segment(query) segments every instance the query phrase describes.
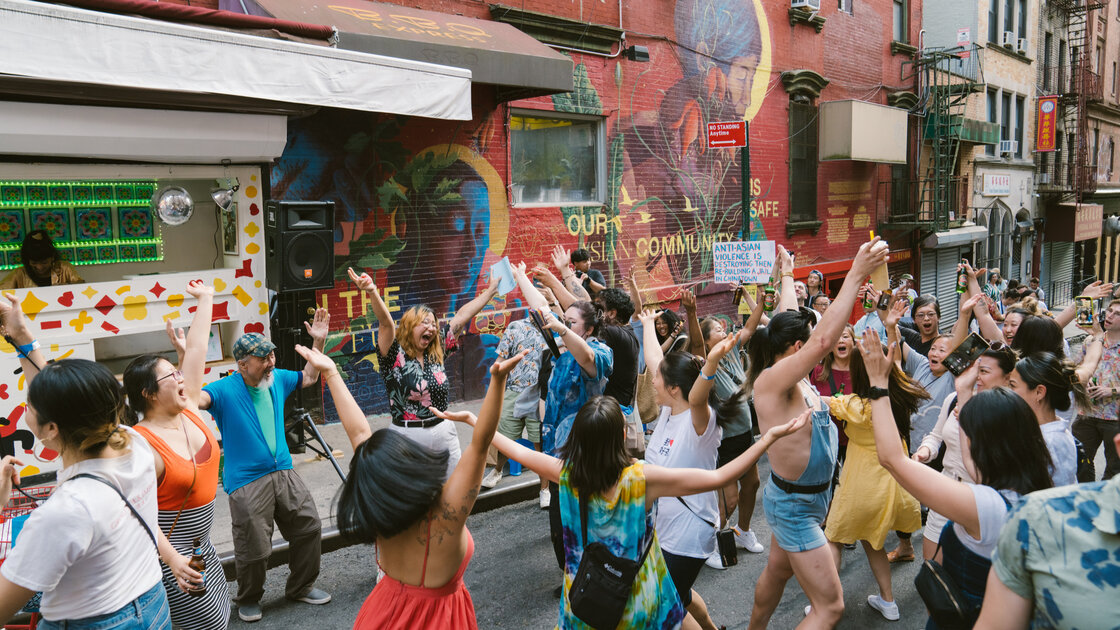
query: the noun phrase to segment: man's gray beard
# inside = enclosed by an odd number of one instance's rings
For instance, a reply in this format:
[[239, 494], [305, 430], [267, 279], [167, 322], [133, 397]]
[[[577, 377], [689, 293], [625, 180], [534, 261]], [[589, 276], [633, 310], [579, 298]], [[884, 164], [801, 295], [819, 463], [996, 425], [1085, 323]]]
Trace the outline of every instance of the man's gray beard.
[[265, 389], [269, 389], [273, 383], [274, 377], [274, 371], [270, 370], [261, 380], [258, 384], [256, 388]]

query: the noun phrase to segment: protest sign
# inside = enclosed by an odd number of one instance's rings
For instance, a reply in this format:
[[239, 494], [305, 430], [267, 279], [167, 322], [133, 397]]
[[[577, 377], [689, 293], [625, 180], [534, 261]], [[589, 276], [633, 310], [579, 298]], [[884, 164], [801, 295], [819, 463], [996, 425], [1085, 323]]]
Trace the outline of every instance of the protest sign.
[[715, 274], [714, 282], [743, 282], [755, 284], [765, 283], [769, 281], [776, 255], [774, 241], [736, 241], [713, 243], [713, 263]]

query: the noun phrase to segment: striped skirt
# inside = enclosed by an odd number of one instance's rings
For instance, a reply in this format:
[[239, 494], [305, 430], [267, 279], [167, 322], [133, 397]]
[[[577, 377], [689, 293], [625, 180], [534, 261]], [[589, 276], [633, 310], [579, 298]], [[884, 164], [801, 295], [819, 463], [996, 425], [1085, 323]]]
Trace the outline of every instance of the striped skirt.
[[[176, 551], [189, 557], [193, 554], [193, 540], [200, 537], [202, 544], [202, 551], [206, 564], [205, 578], [206, 594], [201, 597], [193, 597], [181, 591], [175, 578], [168, 566], [161, 563], [164, 587], [167, 593], [173, 626], [185, 630], [225, 630], [230, 622], [231, 599], [225, 575], [216, 551], [210, 541], [210, 533], [214, 516], [214, 501], [195, 508], [184, 509], [169, 540]], [[159, 527], [166, 533], [171, 527], [178, 512], [159, 510]]]

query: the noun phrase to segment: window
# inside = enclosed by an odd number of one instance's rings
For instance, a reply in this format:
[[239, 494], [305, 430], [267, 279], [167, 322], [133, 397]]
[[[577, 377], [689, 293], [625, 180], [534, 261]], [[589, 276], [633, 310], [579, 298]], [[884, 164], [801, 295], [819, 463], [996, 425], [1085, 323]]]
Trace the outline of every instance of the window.
[[1066, 63], [1067, 44], [1065, 40], [1059, 40], [1058, 54], [1056, 63], [1057, 67], [1057, 84], [1056, 88], [1059, 93], [1067, 93], [1068, 91], [1065, 80], [1066, 76]]
[[1001, 140], [1013, 140], [1011, 122], [1011, 94], [1005, 91], [1002, 95], [1002, 104], [1000, 124], [1001, 130]]
[[838, 10], [849, 14], [853, 14], [853, 0], [837, 0], [838, 4]]
[[908, 36], [907, 11], [906, 0], [893, 0], [893, 38], [895, 42], [908, 43]]
[[1015, 155], [1021, 159], [1024, 155], [1025, 148], [1024, 143], [1025, 111], [1025, 98], [1022, 96], [1015, 96], [1015, 139], [1017, 143], [1017, 149]]
[[1026, 0], [1019, 0], [1018, 5], [1018, 27], [1017, 38], [1025, 38], [1028, 36], [1027, 21], [1027, 13]]
[[597, 118], [536, 111], [514, 112], [510, 117], [512, 169], [512, 202], [517, 203], [536, 203], [561, 204], [600, 203], [604, 201], [605, 177], [605, 163], [603, 133], [601, 120]]
[[[998, 91], [989, 89], [987, 93], [987, 121], [993, 123], [998, 123]], [[994, 156], [996, 152], [996, 147], [992, 145], [986, 145], [985, 150], [986, 154]]]
[[1004, 10], [1003, 31], [1014, 31], [1014, 27], [1015, 23], [1014, 18], [1014, 0], [1005, 0], [1004, 5]]
[[988, 39], [990, 43], [1000, 45], [999, 13], [998, 0], [989, 0], [988, 23]]
[[791, 100], [789, 104], [790, 164], [790, 222], [817, 221], [817, 187], [818, 143], [817, 122], [818, 110], [816, 104], [796, 102]]
[[1118, 65], [1116, 61], [1113, 61], [1112, 66], [1111, 94], [1116, 96], [1117, 90], [1117, 82], [1120, 75], [1118, 75]]

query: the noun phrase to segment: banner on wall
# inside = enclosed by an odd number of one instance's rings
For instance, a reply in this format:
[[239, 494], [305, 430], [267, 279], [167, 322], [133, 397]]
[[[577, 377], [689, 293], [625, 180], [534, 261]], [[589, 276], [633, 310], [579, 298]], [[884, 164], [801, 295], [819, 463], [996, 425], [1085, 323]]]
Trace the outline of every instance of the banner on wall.
[[733, 241], [713, 243], [713, 265], [715, 273], [714, 281], [723, 283], [734, 282], [743, 282], [753, 284], [760, 284], [769, 282], [776, 255], [775, 241]]
[[1038, 98], [1036, 145], [1035, 152], [1051, 152], [1056, 150], [1056, 133], [1058, 96], [1045, 96]]

